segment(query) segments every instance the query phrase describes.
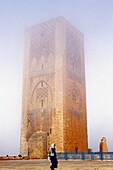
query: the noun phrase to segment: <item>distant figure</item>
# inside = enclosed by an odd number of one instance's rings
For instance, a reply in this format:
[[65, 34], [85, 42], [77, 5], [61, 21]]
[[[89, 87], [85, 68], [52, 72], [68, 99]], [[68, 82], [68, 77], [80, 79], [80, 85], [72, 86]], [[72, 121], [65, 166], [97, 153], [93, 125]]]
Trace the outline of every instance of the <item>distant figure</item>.
[[106, 139], [105, 137], [102, 137], [99, 148], [100, 148], [100, 152], [108, 152], [108, 149]]
[[78, 147], [75, 148], [76, 153], [78, 153]]
[[55, 145], [54, 142], [51, 146], [50, 150], [50, 154], [51, 166], [50, 165], [51, 170], [54, 170], [54, 168], [57, 168], [58, 160], [57, 162], [56, 151]]

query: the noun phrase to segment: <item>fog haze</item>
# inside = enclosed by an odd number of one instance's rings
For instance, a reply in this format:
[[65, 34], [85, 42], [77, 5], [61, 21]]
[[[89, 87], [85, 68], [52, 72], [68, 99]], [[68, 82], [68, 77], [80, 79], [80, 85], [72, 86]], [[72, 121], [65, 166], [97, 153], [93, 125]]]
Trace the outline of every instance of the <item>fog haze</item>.
[[99, 151], [99, 144], [101, 137], [105, 136], [107, 140], [108, 148], [109, 151], [113, 151], [113, 90], [113, 0], [56, 0], [58, 1], [49, 0], [0, 0], [0, 155], [18, 155], [20, 152], [20, 137], [21, 123], [22, 101], [23, 68], [24, 54], [24, 45], [25, 31], [27, 27], [32, 26], [59, 16], [63, 16], [73, 25], [80, 31], [84, 34], [84, 45], [85, 63], [86, 85], [87, 109], [88, 140], [88, 147], [95, 151]]

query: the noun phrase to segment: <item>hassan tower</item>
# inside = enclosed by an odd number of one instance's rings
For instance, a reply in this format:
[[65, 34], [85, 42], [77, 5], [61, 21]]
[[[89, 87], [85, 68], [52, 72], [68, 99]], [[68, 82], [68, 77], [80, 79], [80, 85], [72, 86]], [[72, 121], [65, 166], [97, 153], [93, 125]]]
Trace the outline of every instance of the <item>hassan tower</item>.
[[45, 22], [31, 27], [26, 30], [25, 41], [25, 53], [24, 66], [23, 89], [22, 114], [20, 154], [23, 156], [28, 156], [28, 158], [46, 158], [52, 142], [56, 144], [57, 152], [88, 152], [87, 122], [86, 105], [85, 71], [84, 54], [84, 43], [83, 34], [79, 31], [72, 25], [66, 20], [62, 17], [58, 17]]

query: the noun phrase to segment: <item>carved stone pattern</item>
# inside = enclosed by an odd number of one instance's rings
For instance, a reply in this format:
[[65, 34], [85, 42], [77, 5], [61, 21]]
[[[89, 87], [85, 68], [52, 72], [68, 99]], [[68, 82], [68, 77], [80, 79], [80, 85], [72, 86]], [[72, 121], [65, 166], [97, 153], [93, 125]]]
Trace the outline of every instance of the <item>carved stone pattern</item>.
[[27, 115], [27, 136], [26, 134], [27, 141], [34, 132], [35, 130], [35, 124], [34, 119], [35, 121], [34, 116], [34, 114], [32, 112], [28, 112]]
[[72, 89], [72, 98], [73, 102], [77, 102], [79, 95], [78, 96], [78, 91], [76, 89]]
[[52, 95], [52, 91], [51, 88], [48, 84], [48, 83], [42, 80], [43, 81], [38, 82], [38, 83], [35, 87], [32, 93], [31, 100], [32, 109], [41, 108], [49, 108], [47, 107], [51, 108], [52, 102], [52, 97], [53, 99]]
[[37, 62], [39, 62], [40, 58], [42, 55], [47, 56], [50, 54], [48, 53], [54, 53], [55, 45], [54, 37], [55, 35], [55, 29], [54, 22], [51, 21], [43, 24], [42, 24], [32, 27], [31, 38], [31, 44], [30, 55], [32, 59], [33, 57], [37, 58]]
[[29, 140], [29, 139], [35, 132], [40, 131], [47, 132], [45, 133], [49, 132], [51, 123], [50, 119], [51, 115], [54, 111], [55, 110], [47, 109], [36, 109], [34, 110], [33, 110], [31, 114], [27, 114], [27, 132], [26, 139]]
[[[79, 105], [80, 108], [82, 105], [82, 99], [79, 86], [78, 87], [77, 83], [73, 83], [70, 87], [70, 89], [71, 95], [70, 93], [71, 99], [70, 99], [72, 103], [73, 101], [73, 103], [76, 109], [76, 105]], [[77, 112], [78, 112], [78, 111], [77, 110]]]
[[37, 103], [38, 99], [43, 99], [47, 97], [48, 97], [48, 88], [39, 88], [37, 89], [36, 90], [36, 101]]
[[67, 59], [67, 71], [69, 72], [68, 75], [71, 79], [75, 78], [78, 81], [82, 81], [82, 76], [81, 78], [82, 73], [81, 66], [81, 56], [82, 58], [81, 54], [82, 56], [81, 50], [82, 52], [81, 47], [81, 37], [79, 32], [75, 29], [72, 28], [74, 27], [69, 26], [67, 30], [67, 35], [66, 33], [67, 41], [66, 51]]
[[[46, 81], [42, 80], [37, 83], [32, 92], [31, 99], [31, 109], [27, 114], [27, 133], [26, 137], [28, 141], [29, 139], [35, 132], [40, 131], [49, 132], [50, 126], [50, 118], [53, 111], [52, 108], [53, 99], [52, 90], [50, 86]], [[51, 80], [50, 77], [49, 75], [49, 79], [50, 81], [47, 82], [52, 82], [53, 78]]]
[[[53, 53], [51, 53], [44, 55], [40, 56], [40, 59], [34, 58], [31, 59], [30, 68], [30, 77], [35, 77], [43, 75], [54, 74], [55, 72], [55, 58]], [[37, 61], [38, 59], [38, 63]]]

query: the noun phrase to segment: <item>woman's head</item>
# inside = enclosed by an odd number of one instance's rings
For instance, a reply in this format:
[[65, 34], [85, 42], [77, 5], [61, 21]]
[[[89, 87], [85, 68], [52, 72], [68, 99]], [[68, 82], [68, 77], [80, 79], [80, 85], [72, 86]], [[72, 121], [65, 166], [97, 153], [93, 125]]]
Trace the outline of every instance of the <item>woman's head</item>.
[[51, 147], [54, 148], [55, 146], [54, 142], [53, 144], [52, 142]]

